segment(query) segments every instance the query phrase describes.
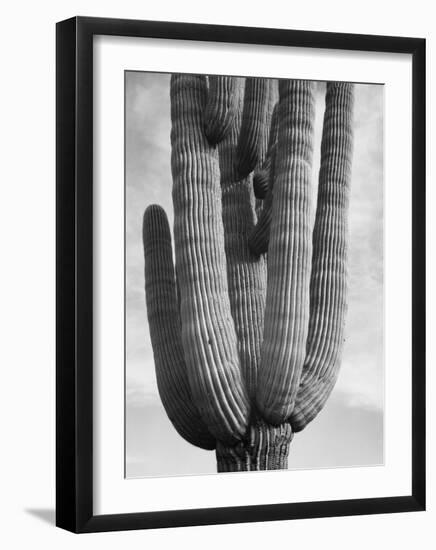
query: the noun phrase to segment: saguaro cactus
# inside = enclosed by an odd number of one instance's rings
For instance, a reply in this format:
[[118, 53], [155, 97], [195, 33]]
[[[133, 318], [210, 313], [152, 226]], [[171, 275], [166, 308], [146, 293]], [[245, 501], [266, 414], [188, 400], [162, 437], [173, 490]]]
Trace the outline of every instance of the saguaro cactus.
[[328, 82], [321, 149], [321, 163], [315, 221], [311, 225], [311, 180], [314, 122], [314, 84], [306, 81], [253, 79], [191, 75], [173, 75], [171, 81], [171, 131], [175, 251], [175, 269], [173, 263], [170, 231], [164, 210], [153, 204], [144, 213], [143, 232], [147, 309], [159, 390], [167, 414], [180, 435], [193, 444], [206, 449], [216, 449], [218, 471], [230, 471], [286, 468], [290, 442], [295, 432], [300, 431], [320, 412], [336, 381], [339, 369], [346, 308], [347, 219], [351, 171], [353, 84]]

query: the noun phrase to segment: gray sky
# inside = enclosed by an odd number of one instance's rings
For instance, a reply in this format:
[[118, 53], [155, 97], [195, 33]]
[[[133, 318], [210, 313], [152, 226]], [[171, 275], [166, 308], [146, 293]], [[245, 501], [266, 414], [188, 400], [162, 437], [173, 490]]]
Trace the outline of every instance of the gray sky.
[[[383, 86], [358, 84], [355, 91], [355, 134], [349, 226], [350, 230], [349, 267], [349, 306], [346, 325], [346, 340], [339, 379], [323, 411], [301, 433], [296, 434], [290, 448], [289, 468], [341, 467], [379, 464], [383, 462], [384, 349], [383, 344]], [[173, 216], [171, 196], [169, 74], [127, 72], [126, 77], [126, 469], [127, 477], [212, 473], [216, 472], [215, 454], [192, 446], [180, 437], [166, 416], [158, 394], [145, 305], [144, 284], [144, 268], [141, 236], [142, 214], [149, 204], [158, 203], [166, 210], [172, 228]], [[316, 119], [313, 176], [315, 194], [319, 165], [319, 154], [324, 106], [324, 83], [318, 83], [316, 95]]]

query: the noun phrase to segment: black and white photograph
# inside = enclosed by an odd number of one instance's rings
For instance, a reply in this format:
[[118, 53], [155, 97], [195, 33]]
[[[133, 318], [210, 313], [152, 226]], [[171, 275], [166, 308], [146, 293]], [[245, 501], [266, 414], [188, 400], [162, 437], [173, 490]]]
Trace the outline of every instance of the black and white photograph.
[[384, 465], [384, 86], [380, 84], [195, 74], [177, 74], [125, 71], [125, 478], [141, 478], [268, 470], [339, 468]]

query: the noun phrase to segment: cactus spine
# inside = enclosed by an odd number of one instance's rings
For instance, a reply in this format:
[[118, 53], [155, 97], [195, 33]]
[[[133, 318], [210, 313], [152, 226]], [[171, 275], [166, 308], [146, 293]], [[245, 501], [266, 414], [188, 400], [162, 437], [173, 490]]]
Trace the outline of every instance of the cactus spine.
[[304, 81], [281, 81], [192, 75], [173, 75], [171, 82], [171, 136], [176, 270], [173, 265], [170, 232], [164, 211], [155, 205], [145, 211], [143, 231], [147, 309], [160, 395], [168, 415], [178, 432], [192, 444], [208, 449], [216, 448], [218, 471], [230, 471], [286, 468], [292, 433], [302, 430], [321, 410], [334, 385], [338, 374], [346, 308], [347, 211], [351, 172], [353, 85], [344, 83], [330, 83], [327, 87], [315, 225], [311, 226], [310, 182], [313, 146], [314, 84]]

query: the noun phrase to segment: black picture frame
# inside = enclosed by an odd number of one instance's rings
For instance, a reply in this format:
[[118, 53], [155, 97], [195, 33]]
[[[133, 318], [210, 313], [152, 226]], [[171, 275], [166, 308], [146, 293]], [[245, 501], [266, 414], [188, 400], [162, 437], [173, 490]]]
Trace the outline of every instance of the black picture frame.
[[[56, 300], [57, 331], [56, 406], [56, 526], [78, 533], [89, 532], [278, 520], [416, 511], [425, 510], [425, 181], [425, 39], [417, 38], [359, 35], [305, 31], [81, 17], [75, 17], [58, 23], [56, 31], [56, 125], [57, 139], [56, 162], [57, 255]], [[105, 515], [93, 515], [93, 307], [93, 246], [91, 237], [93, 228], [93, 39], [94, 35], [109, 35], [284, 46], [412, 54], [412, 245], [412, 494], [394, 497], [183, 510]]]

